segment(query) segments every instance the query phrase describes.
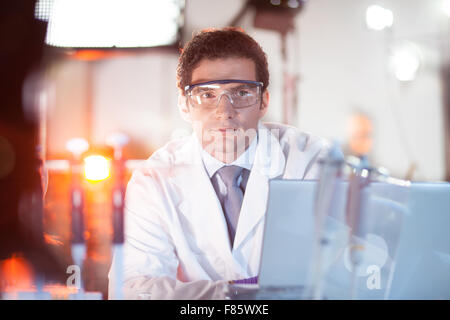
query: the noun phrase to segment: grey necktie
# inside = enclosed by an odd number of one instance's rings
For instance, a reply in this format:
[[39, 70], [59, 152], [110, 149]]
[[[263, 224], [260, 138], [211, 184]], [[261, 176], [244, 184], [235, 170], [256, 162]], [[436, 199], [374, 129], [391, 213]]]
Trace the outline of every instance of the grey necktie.
[[227, 222], [230, 239], [232, 244], [233, 244], [238, 221], [240, 211], [243, 199], [243, 192], [237, 183], [238, 178], [240, 175], [243, 169], [242, 167], [231, 165], [233, 166], [225, 166], [218, 170], [217, 172], [220, 176], [226, 187], [227, 191], [222, 204], [224, 210], [225, 216]]

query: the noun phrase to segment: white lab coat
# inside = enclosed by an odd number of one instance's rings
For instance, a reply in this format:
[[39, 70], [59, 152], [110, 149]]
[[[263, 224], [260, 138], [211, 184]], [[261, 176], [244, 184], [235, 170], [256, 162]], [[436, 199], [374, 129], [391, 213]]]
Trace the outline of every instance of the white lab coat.
[[[139, 169], [135, 170], [127, 187], [125, 203], [125, 229], [124, 262], [125, 298], [138, 299], [198, 299], [221, 298], [222, 288], [226, 281], [252, 277], [258, 275], [269, 179], [313, 179], [318, 177], [318, 165], [316, 160], [324, 155], [328, 148], [327, 141], [285, 125], [266, 123], [260, 123], [258, 129], [258, 142], [254, 163], [248, 180], [237, 227], [234, 245], [231, 247], [223, 212], [201, 158], [200, 145], [195, 135], [171, 142], [155, 152]], [[117, 261], [113, 261], [109, 276], [110, 280], [109, 297], [114, 299], [114, 272]]]

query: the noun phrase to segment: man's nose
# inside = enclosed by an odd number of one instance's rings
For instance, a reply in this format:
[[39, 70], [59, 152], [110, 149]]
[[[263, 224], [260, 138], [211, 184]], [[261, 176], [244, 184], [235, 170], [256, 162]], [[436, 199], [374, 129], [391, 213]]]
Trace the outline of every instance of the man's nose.
[[227, 118], [231, 118], [235, 116], [236, 111], [232, 105], [232, 101], [231, 97], [227, 94], [223, 94], [219, 97], [219, 101], [217, 102], [216, 113], [219, 116], [223, 116]]

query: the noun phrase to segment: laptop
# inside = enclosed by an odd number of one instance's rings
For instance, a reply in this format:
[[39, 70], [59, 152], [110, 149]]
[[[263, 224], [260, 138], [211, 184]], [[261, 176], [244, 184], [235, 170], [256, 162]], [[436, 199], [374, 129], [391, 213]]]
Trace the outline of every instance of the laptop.
[[[364, 230], [357, 238], [358, 247], [362, 248], [363, 257], [358, 265], [352, 265], [349, 237], [349, 229], [346, 216], [348, 182], [342, 181], [336, 185], [332, 215], [323, 223], [333, 245], [322, 259], [322, 268], [325, 268], [322, 298], [327, 299], [433, 299], [450, 299], [450, 234], [446, 230], [450, 224], [450, 184], [414, 183], [408, 188], [395, 186], [384, 183], [373, 183], [365, 190], [367, 204], [362, 225], [359, 229]], [[317, 181], [283, 180], [271, 180], [270, 184], [259, 276], [257, 290], [252, 286], [239, 286], [234, 292], [234, 299], [302, 299], [310, 297], [307, 290], [312, 282], [314, 271], [311, 263], [314, 257], [314, 211]]]
[[[230, 298], [238, 300], [259, 299], [265, 300], [276, 299], [296, 299], [301, 298], [307, 280], [308, 264], [312, 256], [312, 246], [314, 237], [313, 230], [314, 219], [313, 208], [313, 201], [315, 193], [315, 183], [300, 183], [295, 180], [269, 180], [269, 193], [264, 225], [263, 246], [261, 256], [260, 269], [258, 275], [258, 284], [236, 284], [229, 287]], [[299, 195], [306, 201], [299, 201]]]

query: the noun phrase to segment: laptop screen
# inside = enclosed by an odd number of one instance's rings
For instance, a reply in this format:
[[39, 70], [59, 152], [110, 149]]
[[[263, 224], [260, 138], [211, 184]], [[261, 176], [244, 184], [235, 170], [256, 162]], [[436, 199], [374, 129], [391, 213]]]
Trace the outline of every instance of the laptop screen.
[[[450, 225], [450, 184], [414, 183], [408, 188], [395, 186], [385, 183], [371, 183], [364, 191], [365, 203], [360, 222], [358, 235], [352, 234], [346, 216], [348, 189], [348, 182], [342, 181], [336, 187], [331, 214], [324, 222], [324, 229], [331, 241], [327, 253], [321, 259], [322, 266], [325, 270], [324, 289], [326, 297], [333, 299], [351, 299], [352, 281], [355, 280], [356, 299], [450, 299], [450, 233], [448, 229]], [[265, 222], [259, 278], [259, 287], [273, 286], [280, 287], [307, 286], [312, 283], [313, 272], [310, 267], [314, 256], [315, 201], [317, 181], [283, 180], [271, 180]], [[356, 247], [362, 258], [353, 268], [351, 249]]]

